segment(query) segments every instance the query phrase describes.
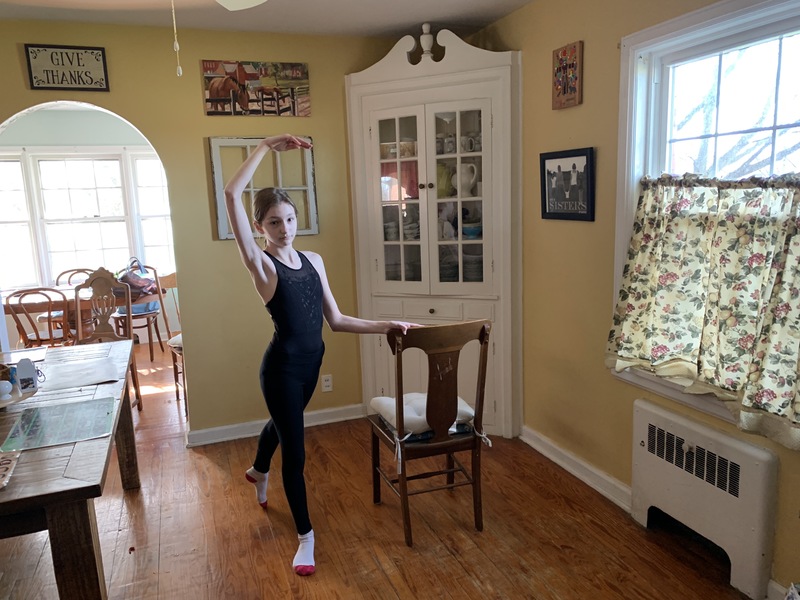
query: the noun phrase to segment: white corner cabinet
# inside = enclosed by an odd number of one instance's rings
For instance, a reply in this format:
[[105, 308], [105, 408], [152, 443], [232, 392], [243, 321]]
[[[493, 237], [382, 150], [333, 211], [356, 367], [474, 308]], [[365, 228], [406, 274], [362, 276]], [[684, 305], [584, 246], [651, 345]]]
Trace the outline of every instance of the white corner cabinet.
[[[488, 52], [467, 44], [447, 29], [436, 33], [436, 61], [432, 52], [434, 37], [425, 24], [418, 48], [414, 36], [404, 36], [382, 60], [365, 70], [346, 77], [359, 311], [365, 318], [400, 319], [429, 324], [484, 318], [492, 319], [493, 328], [484, 417], [486, 431], [508, 437], [518, 434], [519, 392], [519, 343], [511, 331], [520, 331], [520, 147], [519, 52]], [[362, 336], [362, 373], [365, 404], [375, 395], [394, 395], [392, 358], [383, 335]], [[418, 368], [407, 370], [407, 390], [422, 390], [427, 380], [427, 365], [421, 361]], [[477, 347], [465, 350], [466, 372], [471, 361], [477, 361]], [[472, 404], [474, 390], [458, 390]]]

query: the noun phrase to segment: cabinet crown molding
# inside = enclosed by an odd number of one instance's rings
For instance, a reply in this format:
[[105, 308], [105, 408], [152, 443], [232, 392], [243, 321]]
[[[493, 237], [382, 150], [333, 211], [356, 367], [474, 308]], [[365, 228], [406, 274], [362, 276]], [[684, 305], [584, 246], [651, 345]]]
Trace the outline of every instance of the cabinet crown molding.
[[418, 44], [415, 36], [407, 35], [400, 39], [384, 58], [364, 70], [347, 75], [350, 85], [357, 85], [456, 73], [513, 64], [515, 51], [498, 52], [486, 50], [470, 45], [448, 29], [440, 29], [435, 36], [436, 42], [441, 48], [441, 52], [433, 52], [433, 36], [430, 32], [430, 24], [424, 23]]

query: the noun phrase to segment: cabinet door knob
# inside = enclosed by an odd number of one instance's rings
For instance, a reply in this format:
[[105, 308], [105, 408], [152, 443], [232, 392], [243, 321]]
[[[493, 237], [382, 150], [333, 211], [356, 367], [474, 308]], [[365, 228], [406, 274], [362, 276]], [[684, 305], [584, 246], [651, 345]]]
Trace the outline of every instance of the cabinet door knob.
[[429, 189], [433, 189], [434, 188], [434, 184], [432, 183], [428, 183], [427, 186]]
[[418, 187], [420, 190], [424, 189], [425, 185], [424, 183], [420, 183], [419, 182]]
[[430, 308], [429, 310], [429, 314], [433, 314], [435, 313], [435, 309], [434, 308]]

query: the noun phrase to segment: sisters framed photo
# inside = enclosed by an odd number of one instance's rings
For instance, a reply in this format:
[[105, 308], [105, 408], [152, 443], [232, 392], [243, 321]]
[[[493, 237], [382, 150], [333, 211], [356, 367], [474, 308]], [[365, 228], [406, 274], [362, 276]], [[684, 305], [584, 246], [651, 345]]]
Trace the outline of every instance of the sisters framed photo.
[[595, 207], [595, 164], [594, 149], [590, 147], [540, 154], [542, 219], [548, 219], [594, 221]]

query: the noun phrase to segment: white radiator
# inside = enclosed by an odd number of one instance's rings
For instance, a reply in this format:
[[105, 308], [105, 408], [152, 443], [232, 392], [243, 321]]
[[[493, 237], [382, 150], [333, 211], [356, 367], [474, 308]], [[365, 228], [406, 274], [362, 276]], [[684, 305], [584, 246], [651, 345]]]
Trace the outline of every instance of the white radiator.
[[731, 585], [753, 599], [760, 600], [766, 597], [771, 572], [777, 477], [777, 457], [767, 449], [749, 444], [643, 400], [635, 400], [634, 405], [632, 479], [632, 517], [646, 527], [649, 507], [655, 507], [716, 544], [727, 553], [731, 564]]

